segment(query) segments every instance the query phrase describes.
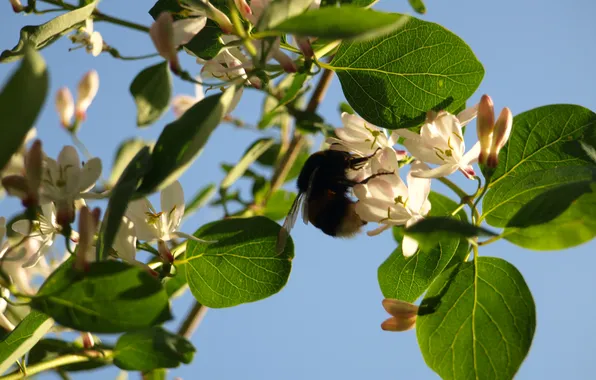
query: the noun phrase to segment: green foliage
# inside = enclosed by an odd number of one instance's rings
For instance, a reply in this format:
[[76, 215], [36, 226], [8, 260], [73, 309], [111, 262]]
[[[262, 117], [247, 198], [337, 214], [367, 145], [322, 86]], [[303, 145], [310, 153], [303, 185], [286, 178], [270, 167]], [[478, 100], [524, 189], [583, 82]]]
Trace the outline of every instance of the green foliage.
[[132, 138], [122, 142], [119, 146], [115, 155], [108, 183], [110, 186], [114, 186], [124, 171], [128, 166], [132, 159], [136, 156], [138, 152], [146, 146], [150, 146], [153, 144], [138, 138]]
[[[452, 235], [441, 239], [438, 245], [433, 245], [429, 247], [423, 246], [413, 257], [405, 258], [400, 245], [378, 269], [378, 280], [383, 295], [387, 298], [392, 298], [412, 302], [418, 299], [427, 289], [433, 280], [449, 266], [463, 262], [469, 251], [469, 245], [465, 240]], [[430, 215], [438, 217], [450, 214], [457, 208], [457, 204], [449, 198], [434, 192], [430, 192], [429, 199], [432, 205]], [[465, 212], [461, 211], [456, 214], [455, 219], [465, 223], [467, 219]], [[403, 235], [399, 239], [400, 243]]]
[[255, 29], [260, 32], [261, 31], [272, 29], [287, 19], [303, 13], [311, 4], [314, 0], [272, 0], [264, 10]]
[[427, 111], [431, 109], [453, 111], [461, 107], [474, 92], [483, 78], [484, 69], [471, 50], [461, 39], [438, 24], [424, 21], [411, 17], [404, 27], [388, 35], [364, 42], [342, 42], [331, 64], [331, 68], [337, 73], [347, 100], [357, 113], [369, 122], [382, 127], [392, 129], [411, 127], [423, 122]]
[[[77, 345], [73, 343], [64, 341], [57, 339], [48, 338], [40, 341], [32, 348], [27, 357], [27, 366], [35, 365], [35, 364], [51, 360], [61, 356], [73, 354], [82, 354], [85, 349], [81, 345]], [[95, 358], [90, 358], [89, 361], [62, 366], [61, 369], [69, 372], [90, 370], [102, 367], [109, 363], [102, 357], [97, 357]], [[102, 348], [101, 344], [97, 348], [98, 349]]]
[[175, 297], [183, 291], [187, 285], [186, 276], [186, 268], [187, 264], [180, 264], [176, 266], [176, 272], [175, 276], [171, 277], [166, 277], [164, 281], [164, 287], [169, 298]]
[[426, 13], [426, 8], [424, 2], [421, 0], [409, 0], [409, 2], [412, 7], [417, 13], [424, 14]]
[[302, 36], [312, 36], [332, 40], [336, 39], [351, 40], [366, 40], [392, 32], [404, 25], [408, 17], [400, 14], [377, 12], [372, 10], [349, 6], [338, 8], [327, 7], [311, 10], [286, 20], [276, 26], [271, 30]]
[[0, 375], [7, 370], [19, 359], [29, 351], [50, 329], [54, 325], [54, 321], [46, 315], [40, 312], [32, 311], [16, 326], [16, 328], [0, 341]]
[[20, 32], [20, 37], [16, 46], [10, 50], [4, 50], [0, 55], [0, 63], [5, 62], [10, 62], [21, 58], [25, 53], [27, 45], [36, 50], [40, 50], [54, 42], [62, 36], [78, 27], [82, 26], [85, 20], [89, 18], [95, 9], [96, 5], [96, 1], [94, 1], [83, 7], [61, 15], [41, 25], [33, 26], [29, 25], [22, 28]]
[[214, 59], [222, 50], [225, 47], [220, 38], [223, 34], [220, 27], [214, 22], [210, 20], [207, 20], [205, 27], [191, 39], [188, 43], [183, 46], [186, 51], [195, 56], [204, 60]]
[[438, 244], [445, 239], [452, 237], [472, 238], [480, 236], [496, 236], [496, 234], [484, 228], [470, 224], [466, 221], [458, 220], [445, 216], [428, 217], [405, 229], [405, 234], [417, 240], [421, 246], [430, 248]]
[[514, 266], [502, 259], [487, 257], [481, 257], [473, 262], [463, 263], [444, 272], [431, 285], [420, 307], [416, 329], [418, 341], [426, 363], [443, 379], [483, 378], [500, 379], [510, 379], [514, 376], [528, 352], [532, 341], [536, 325], [535, 305], [531, 294], [522, 276]]
[[582, 148], [582, 143], [596, 146], [596, 114], [582, 107], [573, 105], [550, 105], [527, 111], [515, 117], [509, 142], [499, 155], [499, 165], [492, 177], [490, 188], [483, 201], [483, 216], [490, 225], [505, 228], [504, 234], [507, 240], [527, 248], [543, 250], [568, 248], [590, 240], [596, 235], [596, 216], [593, 211], [595, 199], [591, 184], [595, 181], [596, 165], [587, 152]]
[[378, 0], [321, 0], [320, 6], [322, 7], [331, 6], [335, 6], [339, 5], [342, 6], [346, 5], [362, 7], [366, 7], [370, 6]]
[[0, 119], [7, 128], [3, 128], [0, 146], [0, 171], [4, 169], [11, 157], [22, 146], [28, 132], [33, 126], [44, 103], [48, 89], [48, 75], [45, 62], [39, 53], [31, 47], [24, 47], [24, 53], [25, 57], [17, 69], [8, 80], [0, 92]]
[[236, 165], [227, 174], [220, 184], [220, 188], [225, 189], [229, 188], [232, 184], [236, 182], [240, 177], [244, 175], [249, 166], [255, 161], [273, 145], [274, 141], [273, 139], [261, 139], [256, 142], [246, 153]]
[[187, 217], [195, 212], [199, 209], [206, 205], [212, 198], [217, 190], [216, 185], [211, 183], [200, 189], [193, 197], [189, 203], [185, 205], [185, 212], [184, 216]]
[[263, 216], [244, 219], [229, 219], [207, 224], [193, 234], [198, 238], [215, 242], [205, 243], [188, 240], [184, 262], [187, 264], [186, 276], [191, 291], [197, 301], [206, 306], [214, 308], [229, 307], [266, 298], [278, 292], [287, 282], [290, 272], [294, 249], [293, 242], [289, 240], [283, 252], [278, 255], [275, 248], [280, 226]]
[[114, 364], [120, 368], [125, 370], [148, 371], [163, 368], [173, 368], [178, 367], [181, 363], [190, 364], [196, 350], [190, 342], [184, 338], [178, 335], [169, 332], [160, 327], [154, 327], [149, 329], [126, 333], [119, 338], [114, 349]]
[[227, 113], [236, 89], [233, 85], [221, 94], [212, 95], [195, 104], [178, 119], [166, 126], [159, 137], [151, 156], [151, 167], [144, 177], [138, 192], [144, 195], [165, 187], [177, 179], [188, 167], [201, 152], [210, 135]]
[[140, 127], [147, 126], [158, 120], [169, 107], [172, 90], [172, 82], [168, 62], [163, 62], [143, 69], [134, 79], [130, 87], [130, 91], [135, 101], [137, 108], [137, 125]]
[[161, 284], [146, 271], [122, 262], [109, 261], [90, 263], [85, 273], [74, 270], [72, 260], [68, 260], [48, 277], [31, 303], [32, 307], [47, 314], [64, 326], [83, 331], [102, 333], [115, 333], [136, 330], [159, 324], [171, 318], [168, 297]]
[[267, 202], [263, 215], [273, 220], [280, 220], [286, 217], [296, 197], [296, 193], [283, 190], [279, 190], [272, 194], [272, 195]]

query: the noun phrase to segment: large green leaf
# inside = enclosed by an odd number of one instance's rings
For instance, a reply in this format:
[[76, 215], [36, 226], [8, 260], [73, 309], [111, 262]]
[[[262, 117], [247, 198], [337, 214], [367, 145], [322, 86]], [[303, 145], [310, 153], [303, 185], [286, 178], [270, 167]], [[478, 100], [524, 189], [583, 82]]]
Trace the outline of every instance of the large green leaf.
[[138, 152], [146, 146], [152, 146], [154, 142], [145, 141], [138, 138], [131, 138], [122, 142], [119, 146], [115, 155], [110, 176], [108, 182], [111, 188], [113, 187], [120, 177], [131, 161], [137, 154]]
[[279, 220], [284, 219], [287, 215], [296, 197], [296, 193], [283, 190], [277, 190], [268, 200], [264, 210], [263, 211], [263, 215], [273, 220]]
[[129, 164], [112, 190], [103, 220], [96, 244], [96, 251], [98, 262], [107, 258], [115, 238], [122, 223], [122, 219], [125, 214], [129, 201], [131, 200], [143, 175], [147, 172], [150, 158], [149, 148], [145, 147], [139, 151]]
[[223, 32], [217, 24], [211, 20], [207, 20], [205, 27], [198, 33], [187, 43], [183, 46], [186, 51], [189, 52], [195, 56], [204, 60], [209, 60], [215, 58], [221, 51], [225, 47], [220, 37], [223, 35]]
[[54, 322], [51, 318], [41, 312], [31, 311], [16, 327], [13, 331], [6, 336], [0, 343], [0, 375], [10, 368], [13, 364], [30, 350], [49, 330], [53, 326]]
[[160, 327], [155, 327], [148, 329], [126, 333], [119, 338], [114, 349], [114, 364], [118, 367], [125, 370], [148, 371], [161, 368], [173, 368], [177, 367], [182, 363], [187, 364], [191, 362], [196, 350], [190, 342], [184, 338], [178, 335], [169, 332]]
[[33, 26], [29, 25], [22, 28], [20, 32], [20, 38], [16, 46], [10, 50], [4, 50], [0, 55], [0, 62], [8, 62], [16, 60], [22, 57], [25, 53], [25, 46], [29, 45], [37, 51], [51, 44], [65, 34], [79, 26], [87, 19], [91, 16], [96, 6], [96, 0], [85, 6], [61, 15], [41, 25]]
[[440, 25], [411, 17], [404, 27], [390, 34], [364, 42], [342, 42], [331, 64], [331, 68], [338, 74], [344, 94], [350, 105], [366, 120], [382, 127], [393, 129], [414, 126], [424, 121], [427, 111], [444, 109], [453, 112], [462, 106], [475, 91], [484, 76], [484, 69], [471, 50], [461, 39]]
[[416, 329], [418, 341], [425, 361], [442, 379], [512, 379], [528, 352], [532, 341], [536, 325], [536, 313], [533, 298], [522, 276], [514, 266], [502, 259], [487, 257], [480, 257], [474, 262], [463, 263], [441, 274], [430, 287], [420, 307]]
[[199, 209], [204, 206], [212, 199], [215, 194], [217, 190], [217, 185], [211, 183], [198, 190], [191, 200], [185, 206], [184, 218], [187, 218]]
[[[419, 298], [426, 290], [434, 279], [444, 270], [451, 265], [463, 262], [469, 250], [469, 246], [465, 240], [457, 237], [450, 237], [440, 240], [439, 245], [428, 247], [422, 247], [413, 257], [405, 258], [400, 245], [378, 269], [378, 280], [383, 295], [387, 298], [392, 298], [412, 302]], [[431, 192], [429, 198], [432, 206], [429, 216], [441, 216], [450, 215], [457, 207], [457, 203], [441, 194]], [[468, 221], [465, 212], [461, 211], [454, 217], [463, 222]]]
[[[596, 115], [588, 109], [573, 105], [550, 105], [527, 111], [515, 117], [509, 142], [499, 155], [499, 164], [493, 176], [483, 203], [483, 216], [490, 225], [506, 228], [505, 235], [508, 240], [528, 248], [539, 249], [559, 249], [580, 244], [596, 236], [596, 219], [591, 211], [594, 198], [588, 185], [595, 179], [596, 165], [581, 145], [596, 146]], [[570, 188], [584, 188], [588, 191], [577, 191]], [[530, 203], [539, 196], [538, 203]], [[557, 196], [563, 190], [564, 196]], [[541, 203], [549, 206], [542, 208]]]
[[48, 75], [45, 63], [41, 55], [29, 46], [25, 50], [25, 58], [3, 87], [0, 93], [0, 119], [3, 126], [0, 144], [0, 172], [9, 161], [11, 157], [22, 145], [28, 132], [33, 125], [44, 103], [48, 88]]
[[179, 118], [165, 127], [158, 139], [152, 152], [150, 169], [144, 177], [138, 192], [142, 194], [148, 194], [165, 187], [177, 179], [188, 167], [201, 152], [210, 135], [227, 113], [235, 93], [235, 87], [232, 86], [222, 93], [207, 97], [194, 105]]
[[285, 20], [300, 14], [306, 10], [314, 0], [272, 0], [263, 11], [256, 26], [258, 32], [270, 29], [278, 25]]
[[71, 259], [60, 266], [45, 282], [32, 302], [30, 306], [51, 316], [60, 324], [77, 330], [101, 333], [117, 333], [146, 328], [171, 319], [168, 296], [159, 281], [142, 269], [119, 261], [90, 262], [88, 270], [81, 272], [74, 270]]
[[158, 120], [169, 107], [172, 90], [172, 81], [167, 61], [143, 69], [134, 79], [130, 86], [130, 91], [135, 101], [137, 108], [137, 125], [140, 127], [149, 125]]
[[264, 216], [245, 219], [228, 219], [208, 224], [199, 229], [194, 235], [199, 238], [217, 242], [211, 243], [204, 243], [188, 240], [185, 256], [187, 281], [194, 297], [203, 305], [214, 308], [229, 307], [266, 298], [280, 291], [286, 283], [290, 273], [294, 247], [290, 238], [283, 252], [278, 255], [276, 251], [276, 241], [281, 227], [277, 224]]
[[271, 29], [275, 31], [301, 36], [310, 36], [333, 40], [337, 39], [348, 40], [362, 40], [377, 37], [395, 31], [407, 21], [408, 17], [400, 14], [379, 12], [354, 6], [344, 6], [340, 8], [327, 7], [311, 10], [286, 20]]

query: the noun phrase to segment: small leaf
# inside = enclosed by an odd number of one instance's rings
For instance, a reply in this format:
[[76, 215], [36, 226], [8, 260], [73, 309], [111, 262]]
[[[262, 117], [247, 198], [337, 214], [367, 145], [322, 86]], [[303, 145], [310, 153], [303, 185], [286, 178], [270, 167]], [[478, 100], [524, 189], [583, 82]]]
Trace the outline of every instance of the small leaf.
[[146, 146], [151, 146], [154, 144], [138, 138], [132, 138], [122, 142], [119, 147], [115, 155], [109, 180], [109, 184], [113, 187], [131, 161], [137, 154], [142, 149]]
[[[82, 353], [86, 350], [82, 346], [78, 346], [72, 343], [56, 339], [48, 338], [40, 341], [30, 350], [27, 359], [27, 366], [28, 366], [55, 359], [60, 356]], [[78, 371], [86, 371], [106, 366], [109, 362], [101, 357], [91, 358], [87, 361], [63, 366], [59, 367], [65, 371], [71, 372]], [[95, 348], [100, 349], [101, 345]]]
[[[463, 239], [449, 235], [440, 240], [439, 244], [430, 247], [422, 246], [413, 257], [405, 258], [400, 245], [378, 269], [378, 279], [381, 290], [385, 298], [392, 298], [412, 302], [418, 299], [428, 288], [434, 279], [449, 266], [463, 262], [469, 251], [469, 244]], [[456, 202], [438, 193], [431, 192], [429, 196], [432, 207], [429, 216], [436, 217], [450, 215], [458, 206]], [[467, 222], [465, 211], [461, 210], [455, 217], [462, 222]], [[403, 237], [403, 232], [395, 238], [400, 244]], [[403, 230], [394, 228], [394, 233]]]
[[173, 368], [177, 367], [182, 363], [187, 364], [191, 362], [196, 350], [190, 342], [184, 338], [178, 335], [169, 332], [160, 327], [154, 327], [149, 329], [126, 333], [119, 338], [114, 349], [114, 364], [118, 367], [125, 370], [148, 371], [163, 368]]
[[159, 324], [170, 319], [169, 301], [166, 293], [161, 284], [146, 271], [119, 261], [94, 262], [89, 264], [89, 269], [82, 273], [73, 269], [72, 259], [63, 264], [48, 277], [31, 303], [31, 307], [44, 312], [54, 318], [58, 323], [76, 330], [100, 333], [116, 333], [140, 329]]
[[48, 75], [45, 62], [39, 53], [29, 47], [25, 49], [25, 58], [3, 87], [0, 93], [0, 119], [4, 125], [0, 147], [0, 173], [11, 158], [24, 142], [28, 132], [33, 126], [44, 103], [48, 89]]
[[169, 107], [172, 90], [172, 81], [167, 61], [151, 66], [142, 70], [134, 79], [130, 87], [130, 91], [135, 101], [137, 108], [137, 126], [141, 127], [149, 125], [158, 120]]
[[471, 50], [461, 39], [440, 25], [411, 17], [406, 25], [399, 30], [387, 35], [364, 42], [342, 42], [330, 66], [337, 73], [346, 99], [358, 114], [369, 122], [382, 127], [392, 129], [412, 127], [424, 122], [428, 110], [444, 110], [453, 112], [462, 106], [475, 91], [484, 76], [484, 69]]
[[285, 20], [304, 12], [311, 4], [314, 0], [272, 0], [264, 9], [256, 26], [256, 31], [259, 32], [273, 28]]
[[98, 261], [105, 260], [108, 256], [113, 243], [121, 224], [129, 202], [132, 198], [142, 177], [150, 169], [148, 168], [150, 157], [149, 148], [145, 147], [139, 151], [126, 168], [111, 192], [110, 197], [101, 226], [96, 244], [96, 252]]
[[177, 273], [172, 277], [167, 277], [164, 281], [164, 287], [169, 298], [173, 298], [177, 297], [187, 286], [186, 275], [186, 264], [180, 264], [176, 266]]
[[308, 78], [308, 75], [305, 73], [298, 73], [293, 75], [293, 79], [290, 86], [287, 89], [277, 105], [274, 110], [291, 102], [297, 97], [304, 84]]
[[365, 40], [381, 36], [397, 30], [407, 22], [408, 17], [400, 14], [379, 12], [358, 7], [344, 6], [340, 8], [325, 7], [311, 10], [286, 20], [271, 29], [271, 30], [306, 37], [317, 37], [332, 40]]
[[211, 183], [198, 191], [192, 199], [185, 207], [184, 217], [187, 218], [199, 209], [205, 205], [212, 199], [215, 194], [217, 190], [217, 186]]
[[536, 325], [535, 303], [523, 277], [513, 265], [499, 258], [481, 257], [474, 262], [463, 263], [441, 274], [430, 287], [420, 307], [416, 330], [418, 340], [425, 362], [443, 379], [466, 379], [473, 378], [512, 379], [529, 351]]
[[5, 62], [10, 62], [21, 58], [25, 53], [27, 44], [36, 50], [40, 50], [54, 42], [63, 35], [78, 27], [82, 23], [91, 16], [96, 6], [96, 1], [94, 1], [85, 6], [61, 15], [41, 25], [33, 26], [29, 25], [22, 28], [20, 32], [20, 38], [16, 46], [11, 50], [4, 50], [0, 56], [0, 63]]
[[443, 217], [429, 217], [424, 219], [405, 229], [405, 234], [417, 240], [421, 246], [430, 248], [436, 245], [444, 239], [451, 237], [471, 238], [481, 236], [496, 236], [497, 234], [478, 226], [473, 225], [465, 221], [457, 220], [450, 217], [441, 216]]
[[243, 176], [245, 172], [252, 163], [265, 152], [273, 145], [274, 141], [273, 139], [269, 139], [265, 140], [260, 140], [255, 144], [249, 150], [232, 170], [227, 173], [226, 177], [222, 181], [220, 185], [220, 189], [226, 189], [228, 188], [241, 177]]
[[415, 11], [420, 14], [424, 14], [426, 13], [426, 9], [425, 5], [422, 0], [408, 0], [410, 4]]
[[209, 60], [215, 58], [222, 50], [225, 46], [220, 38], [223, 34], [222, 30], [216, 23], [211, 20], [207, 20], [205, 27], [190, 40], [187, 44], [183, 45], [185, 50], [195, 56], [204, 60]]
[[13, 331], [8, 334], [0, 343], [0, 375], [10, 368], [13, 364], [30, 350], [50, 329], [53, 326], [54, 322], [50, 317], [40, 312], [35, 311], [31, 311], [16, 327]]
[[141, 375], [143, 376], [143, 380], [166, 380], [167, 378], [167, 370], [163, 368], [159, 369], [157, 369], [147, 372], [145, 372]]
[[286, 217], [296, 197], [296, 193], [283, 190], [279, 190], [272, 194], [272, 195], [267, 202], [263, 215], [273, 220], [280, 220]]
[[163, 12], [168, 12], [172, 14], [176, 20], [182, 17], [177, 16], [185, 11], [181, 6], [178, 0], [158, 0], [148, 12], [155, 21], [159, 15]]
[[165, 187], [177, 179], [188, 167], [201, 152], [210, 135], [227, 113], [233, 99], [236, 87], [232, 86], [222, 93], [207, 97], [195, 104], [179, 118], [165, 127], [158, 139], [151, 155], [151, 166], [147, 174], [143, 177], [143, 181], [138, 191], [142, 195], [148, 194]]
[[187, 280], [192, 293], [198, 302], [208, 307], [217, 308], [229, 307], [266, 298], [280, 291], [287, 282], [290, 272], [294, 249], [293, 243], [290, 237], [283, 252], [278, 255], [276, 251], [276, 244], [280, 226], [266, 217], [254, 217], [246, 219], [229, 219], [206, 224], [193, 235], [204, 240], [217, 241], [214, 243], [204, 243], [188, 240], [185, 258]]

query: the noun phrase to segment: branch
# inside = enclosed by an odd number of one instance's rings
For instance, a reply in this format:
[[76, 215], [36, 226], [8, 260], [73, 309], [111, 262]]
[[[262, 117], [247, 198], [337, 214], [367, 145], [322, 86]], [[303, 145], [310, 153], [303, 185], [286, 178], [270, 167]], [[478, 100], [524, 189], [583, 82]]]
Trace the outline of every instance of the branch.
[[190, 338], [203, 319], [208, 309], [209, 308], [201, 304], [196, 301], [195, 300], [193, 306], [182, 323], [178, 330], [178, 335], [182, 336], [190, 340]]

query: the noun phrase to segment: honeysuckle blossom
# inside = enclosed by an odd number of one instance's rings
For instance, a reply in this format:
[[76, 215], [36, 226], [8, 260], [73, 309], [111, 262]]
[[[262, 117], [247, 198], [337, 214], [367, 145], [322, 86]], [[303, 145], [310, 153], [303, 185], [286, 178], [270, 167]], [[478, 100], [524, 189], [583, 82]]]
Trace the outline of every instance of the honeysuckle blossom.
[[498, 154], [507, 141], [511, 132], [513, 116], [509, 108], [505, 107], [501, 112], [496, 122], [494, 116], [494, 107], [492, 99], [487, 95], [483, 95], [479, 104], [477, 126], [477, 132], [480, 145], [480, 152], [478, 160], [480, 164], [485, 164], [494, 169], [498, 164]]
[[85, 26], [79, 28], [74, 34], [70, 36], [71, 41], [76, 44], [81, 45], [78, 47], [85, 47], [86, 51], [94, 56], [98, 56], [103, 50], [103, 39], [100, 33], [93, 30], [93, 22], [90, 18], [85, 21]]
[[57, 112], [62, 126], [66, 128], [70, 128], [75, 111], [74, 99], [70, 90], [66, 87], [62, 87], [57, 91], [55, 103]]
[[[184, 194], [180, 182], [176, 181], [161, 191], [160, 197], [161, 203], [161, 211], [159, 212], [155, 209], [149, 200], [145, 198], [133, 201], [128, 206], [126, 217], [134, 223], [137, 239], [142, 241], [151, 242], [158, 241], [158, 250], [165, 256], [171, 255], [165, 243], [171, 239], [180, 238], [190, 239], [198, 241], [204, 241], [179, 230], [185, 208]], [[173, 259], [168, 256], [168, 260]]]
[[338, 138], [331, 137], [326, 139], [326, 142], [331, 145], [330, 149], [347, 151], [363, 157], [367, 156], [371, 157], [361, 169], [348, 173], [349, 177], [355, 181], [360, 181], [371, 176], [374, 173], [384, 171], [390, 171], [394, 169], [383, 170], [383, 166], [382, 162], [395, 162], [405, 158], [405, 151], [396, 151], [393, 147], [396, 142], [396, 136], [387, 137], [383, 130], [378, 127], [368, 123], [363, 119], [357, 116], [345, 112], [340, 115], [344, 127], [335, 129], [335, 133]]
[[419, 306], [403, 301], [395, 299], [383, 299], [382, 304], [386, 311], [393, 316], [381, 323], [381, 328], [386, 331], [391, 331], [400, 332], [409, 330], [415, 327]]
[[57, 219], [59, 224], [63, 226], [70, 223], [74, 220], [74, 202], [87, 196], [87, 192], [93, 187], [101, 174], [102, 166], [99, 158], [93, 158], [89, 160], [82, 166], [77, 152], [75, 148], [71, 146], [65, 146], [60, 153], [57, 161], [47, 157], [45, 159], [46, 166], [43, 177], [41, 196], [41, 204], [55, 202], [57, 209]]
[[[203, 89], [202, 85], [195, 83], [195, 92], [194, 96], [185, 94], [176, 96], [172, 99], [171, 104], [174, 115], [178, 118], [183, 114], [191, 107], [195, 104], [203, 99], [205, 95]], [[201, 77], [196, 77], [197, 81], [199, 81]]]
[[89, 106], [90, 106], [98, 91], [99, 85], [99, 78], [98, 74], [96, 70], [90, 70], [82, 77], [78, 84], [77, 92], [76, 111], [76, 116], [77, 120], [84, 120], [86, 116], [86, 112]]
[[4, 168], [0, 168], [0, 176], [1, 178], [12, 175], [25, 175], [26, 171], [25, 166], [25, 157], [27, 153], [27, 144], [34, 139], [37, 135], [36, 129], [32, 127], [27, 134], [25, 140], [18, 150], [13, 154], [8, 162]]
[[25, 156], [24, 161], [24, 171], [22, 175], [12, 175], [3, 177], [1, 181], [3, 186], [10, 195], [15, 196], [21, 199], [24, 206], [28, 208], [37, 206], [39, 202], [39, 192], [42, 176], [42, 166], [43, 154], [40, 140], [36, 140], [31, 147]]
[[[260, 88], [262, 84], [261, 80], [255, 76], [248, 78], [246, 68], [253, 67], [249, 58], [245, 56], [243, 52], [237, 47], [227, 49], [223, 50], [211, 60], [205, 61], [198, 57], [197, 62], [203, 64], [201, 75], [204, 78], [215, 78], [233, 84], [241, 84], [248, 80], [249, 83], [256, 88]], [[226, 43], [234, 40], [234, 37], [228, 36], [223, 36], [222, 40]]]
[[100, 210], [97, 208], [92, 211], [86, 206], [83, 206], [79, 213], [79, 231], [78, 248], [76, 254], [74, 265], [78, 270], [85, 270], [89, 262], [95, 261], [95, 251], [92, 247], [94, 242], [95, 235], [97, 232], [99, 224]]
[[17, 13], [21, 12], [24, 8], [20, 0], [9, 0], [9, 2], [10, 2], [14, 12]]
[[[362, 220], [370, 222], [376, 222], [381, 225], [376, 229], [366, 233], [370, 236], [376, 235], [395, 225], [403, 225], [407, 228], [422, 219], [430, 211], [431, 205], [428, 200], [431, 179], [414, 177], [413, 172], [427, 169], [426, 165], [418, 161], [413, 162], [407, 178], [407, 186], [397, 174], [397, 160], [384, 166], [394, 168], [395, 174], [380, 175], [372, 179], [365, 184], [359, 184], [354, 187], [354, 193], [358, 199], [355, 210]], [[405, 257], [409, 257], [415, 254], [418, 249], [418, 241], [406, 235], [402, 242], [402, 252]]]
[[177, 48], [174, 43], [174, 39], [173, 18], [171, 14], [167, 12], [162, 12], [151, 26], [149, 32], [151, 38], [158, 53], [169, 62], [170, 68], [172, 71], [177, 72], [181, 71], [181, 67], [177, 55]]
[[[189, 32], [199, 27], [197, 26], [202, 25], [195, 34], [203, 28], [207, 17], [212, 20], [221, 28], [224, 33], [228, 34], [233, 32], [234, 26], [226, 14], [217, 8], [207, 0], [197, 0], [187, 1], [183, 0], [178, 3], [186, 10], [188, 16], [195, 18], [194, 22], [196, 26], [189, 27], [189, 23], [185, 25]], [[193, 37], [189, 36], [188, 41]]]
[[480, 143], [476, 143], [466, 154], [462, 130], [464, 126], [476, 116], [476, 106], [463, 110], [457, 117], [445, 111], [435, 112], [429, 112], [419, 134], [413, 132], [406, 129], [399, 129], [392, 133], [405, 139], [403, 143], [411, 155], [419, 160], [429, 164], [440, 165], [435, 168], [415, 171], [413, 175], [418, 177], [437, 178], [449, 175], [459, 170], [469, 179], [473, 179], [475, 174], [472, 164], [477, 161], [480, 150]]

